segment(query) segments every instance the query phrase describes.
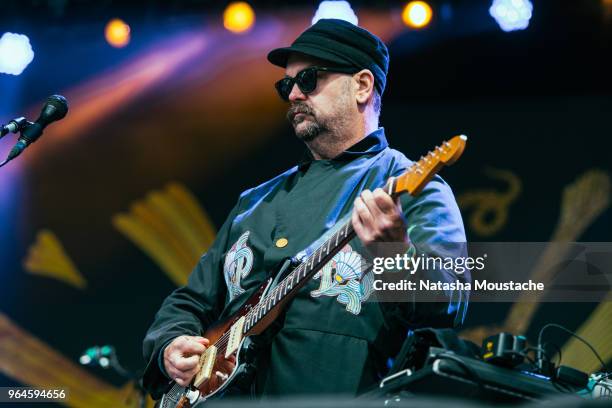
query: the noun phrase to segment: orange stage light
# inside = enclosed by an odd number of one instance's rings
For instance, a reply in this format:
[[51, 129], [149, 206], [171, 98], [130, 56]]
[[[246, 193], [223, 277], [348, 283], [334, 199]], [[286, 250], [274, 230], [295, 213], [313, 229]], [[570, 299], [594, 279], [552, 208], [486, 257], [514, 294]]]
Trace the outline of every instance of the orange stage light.
[[404, 23], [409, 27], [418, 29], [426, 26], [430, 23], [433, 14], [432, 9], [429, 4], [423, 1], [410, 1], [404, 8], [402, 14], [402, 19]]
[[130, 26], [120, 19], [113, 19], [106, 24], [105, 31], [105, 37], [108, 43], [112, 46], [118, 48], [124, 47], [129, 43], [130, 39]]
[[234, 2], [229, 4], [225, 10], [223, 15], [224, 27], [228, 30], [235, 33], [241, 33], [249, 30], [253, 25], [255, 21], [255, 13], [251, 6], [245, 2]]

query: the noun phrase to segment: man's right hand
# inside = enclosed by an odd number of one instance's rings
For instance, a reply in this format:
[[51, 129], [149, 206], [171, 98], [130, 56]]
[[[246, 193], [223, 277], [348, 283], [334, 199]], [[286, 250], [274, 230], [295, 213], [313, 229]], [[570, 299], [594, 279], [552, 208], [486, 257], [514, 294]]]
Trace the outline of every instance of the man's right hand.
[[176, 338], [163, 350], [164, 366], [167, 373], [176, 383], [183, 387], [187, 387], [197, 372], [200, 357], [204, 352], [209, 344], [209, 340], [203, 337], [197, 336], [190, 336], [184, 335]]

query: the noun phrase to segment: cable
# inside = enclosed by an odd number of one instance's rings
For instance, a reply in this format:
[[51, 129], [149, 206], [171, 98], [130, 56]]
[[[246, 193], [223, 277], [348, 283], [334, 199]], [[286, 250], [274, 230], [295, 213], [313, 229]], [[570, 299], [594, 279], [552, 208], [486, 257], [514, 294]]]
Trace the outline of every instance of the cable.
[[559, 361], [558, 359], [557, 365], [559, 365], [562, 357], [561, 350], [558, 345], [554, 344], [556, 343], [546, 342], [542, 348], [538, 347], [527, 347], [523, 350], [526, 351], [542, 352], [546, 358], [548, 362], [552, 364], [552, 358], [548, 355], [548, 351], [546, 350], [545, 346], [550, 345], [554, 346], [556, 351], [559, 356]]
[[542, 341], [543, 333], [546, 329], [550, 327], [554, 327], [562, 330], [584, 343], [594, 354], [600, 362], [604, 372], [609, 372], [609, 370], [601, 357], [591, 344], [575, 333], [561, 325], [553, 323], [550, 323], [543, 326], [540, 330], [538, 337], [538, 348], [542, 349]]
[[[542, 347], [545, 349], [547, 345], [553, 345], [557, 352], [559, 357], [558, 360], [557, 365], [560, 365], [562, 358], [562, 352], [560, 347], [555, 343], [550, 342], [546, 342]], [[549, 359], [552, 361], [552, 358]]]

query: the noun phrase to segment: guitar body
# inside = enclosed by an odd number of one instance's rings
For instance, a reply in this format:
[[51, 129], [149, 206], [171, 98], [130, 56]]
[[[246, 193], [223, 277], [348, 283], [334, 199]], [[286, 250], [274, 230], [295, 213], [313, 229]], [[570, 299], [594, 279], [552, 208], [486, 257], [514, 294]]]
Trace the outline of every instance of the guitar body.
[[[220, 352], [214, 359], [212, 370], [214, 376], [197, 387], [182, 387], [175, 383], [164, 395], [156, 405], [157, 408], [187, 408], [197, 406], [210, 398], [224, 394], [231, 385], [241, 381], [241, 377], [245, 380], [252, 376], [252, 356], [250, 352], [253, 342], [251, 337], [262, 331], [243, 337], [237, 350], [231, 353], [229, 358], [235, 358], [235, 366], [232, 371], [227, 371], [226, 356]], [[272, 285], [272, 278], [268, 278], [236, 313], [208, 328], [202, 336], [210, 340], [210, 344], [218, 343], [234, 324], [249, 313], [252, 308], [258, 305]], [[216, 375], [219, 371], [223, 376]]]
[[[334, 233], [314, 251], [306, 257], [288, 273], [291, 264], [288, 260], [280, 267], [275, 279], [268, 278], [237, 312], [206, 330], [203, 336], [209, 339], [209, 345], [200, 357], [197, 372], [189, 387], [182, 387], [175, 383], [164, 395], [158, 404], [159, 408], [188, 408], [196, 406], [210, 398], [222, 395], [240, 383], [253, 372], [253, 353], [257, 342], [255, 337], [261, 334], [275, 322], [286, 305], [308, 281], [342, 249], [356, 234], [349, 219], [345, 224], [334, 227]], [[417, 196], [431, 179], [443, 166], [453, 164], [463, 152], [467, 138], [461, 135], [455, 137], [439, 146], [415, 163], [402, 175], [388, 180], [384, 188], [389, 195], [394, 196], [405, 193]]]

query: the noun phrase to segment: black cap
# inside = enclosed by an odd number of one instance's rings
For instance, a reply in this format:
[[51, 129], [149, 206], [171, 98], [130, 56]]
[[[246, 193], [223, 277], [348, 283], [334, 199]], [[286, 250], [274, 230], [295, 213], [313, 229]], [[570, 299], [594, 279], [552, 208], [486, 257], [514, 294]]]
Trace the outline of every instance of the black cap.
[[362, 69], [368, 69], [373, 73], [375, 80], [374, 85], [381, 96], [385, 87], [389, 61], [388, 49], [382, 40], [368, 31], [344, 20], [334, 19], [321, 19], [302, 33], [289, 47], [275, 49], [270, 52], [267, 57], [270, 62], [285, 68], [290, 54], [296, 52], [315, 57], [333, 64], [337, 67], [353, 67], [358, 71]]

